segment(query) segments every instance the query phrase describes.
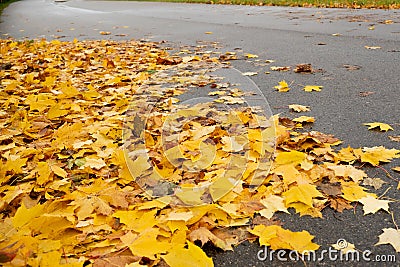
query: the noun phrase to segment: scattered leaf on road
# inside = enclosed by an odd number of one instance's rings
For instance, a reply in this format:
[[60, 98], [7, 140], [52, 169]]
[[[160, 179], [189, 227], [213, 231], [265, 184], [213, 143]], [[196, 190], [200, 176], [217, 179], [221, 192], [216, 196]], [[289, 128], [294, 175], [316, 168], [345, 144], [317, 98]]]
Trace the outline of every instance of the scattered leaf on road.
[[302, 116], [298, 117], [292, 120], [295, 122], [303, 123], [306, 122], [311, 123], [315, 122], [315, 118], [313, 117], [305, 116]]
[[391, 141], [400, 142], [400, 135], [396, 136], [389, 136], [389, 138]]
[[383, 232], [380, 236], [379, 234], [379, 240], [375, 245], [389, 244], [393, 246], [396, 252], [400, 252], [400, 230], [391, 228], [385, 228], [384, 227]]
[[254, 58], [258, 58], [258, 55], [253, 54], [249, 53], [245, 54], [245, 58], [246, 57], [250, 59]]
[[379, 46], [365, 46], [366, 49], [373, 50], [381, 49], [381, 47]]
[[377, 128], [379, 128], [380, 131], [385, 131], [385, 132], [389, 130], [393, 130], [393, 129], [389, 124], [377, 122], [372, 122], [370, 123], [364, 123], [364, 125], [369, 126], [369, 130]]
[[242, 74], [242, 75], [247, 76], [254, 76], [258, 74], [257, 72], [245, 72], [243, 73]]
[[270, 70], [275, 71], [288, 71], [292, 68], [289, 66], [272, 66], [271, 65]]
[[310, 107], [309, 106], [305, 106], [297, 104], [290, 104], [292, 105], [287, 106], [291, 109], [296, 112], [303, 112], [310, 111]]
[[312, 85], [307, 85], [302, 89], [307, 92], [317, 91], [321, 91], [321, 90], [323, 87], [324, 86]]
[[389, 212], [389, 204], [391, 201], [377, 199], [369, 195], [357, 201], [363, 204], [364, 215], [372, 213], [372, 214], [375, 213], [381, 209], [385, 210], [385, 211]]
[[281, 80], [277, 86], [274, 86], [275, 90], [276, 89], [280, 92], [288, 92], [290, 89], [286, 81], [284, 80], [282, 80], [282, 82]]
[[382, 185], [386, 183], [386, 182], [379, 178], [370, 178], [368, 177], [363, 180], [363, 185], [366, 185], [374, 187], [374, 189], [378, 190], [379, 189], [383, 186]]

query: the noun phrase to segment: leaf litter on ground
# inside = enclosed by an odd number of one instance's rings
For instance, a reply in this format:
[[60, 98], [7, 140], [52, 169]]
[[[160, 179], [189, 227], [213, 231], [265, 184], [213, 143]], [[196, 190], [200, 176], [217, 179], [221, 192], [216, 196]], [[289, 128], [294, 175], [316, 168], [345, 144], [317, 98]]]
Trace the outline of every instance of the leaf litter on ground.
[[[321, 246], [313, 242], [314, 235], [306, 231], [294, 232], [281, 226], [274, 214], [292, 209], [301, 216], [323, 217], [322, 210], [329, 207], [339, 212], [352, 208], [355, 201], [364, 204], [364, 213], [374, 213], [381, 209], [390, 212], [390, 201], [382, 200], [359, 184], [369, 176], [354, 163], [377, 165], [400, 157], [399, 150], [376, 147], [334, 149], [341, 141], [333, 136], [315, 131], [303, 132], [295, 130], [299, 123], [313, 122], [315, 118], [303, 116], [294, 120], [261, 116], [248, 107], [233, 107], [228, 110], [220, 110], [211, 103], [201, 103], [190, 106], [180, 104], [178, 96], [193, 88], [208, 86], [213, 88], [222, 81], [209, 73], [222, 66], [219, 60], [207, 54], [192, 56], [170, 55], [156, 43], [129, 41], [78, 41], [68, 42], [39, 40], [25, 41], [1, 40], [0, 134], [0, 209], [1, 213], [0, 236], [0, 256], [3, 266], [43, 266], [49, 263], [65, 266], [145, 264], [153, 266], [163, 262], [171, 266], [212, 266], [213, 262], [201, 248], [206, 242], [227, 251], [245, 240], [255, 241], [275, 249], [289, 249], [299, 251], [316, 250]], [[227, 90], [228, 95], [215, 91], [215, 96], [231, 105], [244, 102], [240, 90]], [[384, 229], [378, 244], [392, 244], [398, 252], [398, 244], [390, 238], [389, 229]], [[277, 89], [290, 88], [282, 81]], [[247, 58], [257, 58], [252, 54], [246, 54]]]

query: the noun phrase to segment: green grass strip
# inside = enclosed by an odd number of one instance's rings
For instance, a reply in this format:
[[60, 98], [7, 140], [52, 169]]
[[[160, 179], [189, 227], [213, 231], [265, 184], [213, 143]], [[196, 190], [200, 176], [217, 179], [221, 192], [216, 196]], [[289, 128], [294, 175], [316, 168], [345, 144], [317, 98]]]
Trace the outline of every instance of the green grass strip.
[[[192, 3], [217, 4], [249, 5], [272, 6], [285, 6], [308, 7], [316, 7], [339, 8], [368, 8], [391, 9], [400, 9], [400, 0], [335, 0], [150, 0], [148, 1], [160, 2]], [[139, 1], [146, 1], [148, 0], [136, 0]]]

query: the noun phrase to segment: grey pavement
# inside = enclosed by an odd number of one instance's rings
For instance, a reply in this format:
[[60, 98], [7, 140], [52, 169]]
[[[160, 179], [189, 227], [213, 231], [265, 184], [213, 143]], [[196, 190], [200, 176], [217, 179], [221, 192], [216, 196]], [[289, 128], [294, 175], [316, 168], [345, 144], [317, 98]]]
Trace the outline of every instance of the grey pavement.
[[[57, 38], [61, 40], [84, 39], [142, 39], [156, 41], [166, 40], [168, 46], [178, 48], [183, 45], [192, 46], [200, 44], [217, 42], [219, 51], [241, 51], [258, 55], [261, 63], [266, 59], [273, 59], [276, 66], [294, 66], [301, 63], [311, 63], [314, 68], [322, 70], [310, 75], [290, 72], [271, 72], [268, 66], [262, 66], [253, 60], [233, 60], [231, 64], [241, 72], [258, 71], [258, 75], [251, 77], [267, 99], [273, 113], [291, 117], [298, 116], [284, 108], [289, 104], [299, 104], [311, 106], [311, 111], [307, 115], [316, 117], [316, 121], [311, 129], [333, 134], [344, 142], [342, 146], [367, 147], [383, 145], [389, 148], [400, 148], [398, 143], [389, 140], [388, 135], [400, 135], [400, 86], [400, 10], [361, 10], [212, 5], [109, 1], [87, 1], [77, 0], [63, 1], [39, 0], [26, 0], [13, 3], [1, 14], [0, 35], [4, 38], [11, 36], [18, 39], [44, 37], [48, 39]], [[396, 254], [398, 263], [367, 262], [351, 263], [340, 261], [307, 262], [307, 266], [399, 266], [400, 256], [390, 245], [374, 246], [383, 228], [394, 228], [391, 215], [381, 211], [373, 215], [363, 216], [359, 204], [354, 211], [335, 213], [327, 208], [323, 213], [325, 219], [278, 215], [285, 227], [295, 231], [306, 230], [316, 236], [315, 241], [326, 249], [341, 237], [354, 244], [360, 251], [371, 250], [374, 255]], [[216, 266], [304, 266], [303, 262], [261, 261], [257, 259], [257, 252], [261, 249], [255, 244], [244, 243], [231, 252], [223, 252], [207, 247], [207, 252], [212, 255]], [[395, 199], [400, 199], [396, 182], [387, 178], [381, 169], [369, 168], [368, 172], [371, 177], [380, 177], [388, 183], [378, 194], [393, 186], [385, 195]], [[362, 123], [376, 121], [393, 125], [394, 131], [386, 133], [370, 131]], [[276, 92], [272, 87], [284, 78], [294, 89], [287, 93]], [[301, 85], [324, 85], [323, 91], [316, 93], [307, 93], [301, 90]], [[400, 206], [398, 201], [391, 204], [395, 221], [400, 224]], [[383, 166], [398, 180], [399, 175], [389, 170], [393, 167], [400, 165], [398, 161]], [[375, 92], [363, 98], [359, 92]], [[110, 31], [111, 35], [100, 35], [99, 31]], [[366, 49], [370, 47], [381, 47], [378, 49]], [[263, 74], [269, 70], [269, 75]], [[194, 98], [197, 92], [192, 92]]]

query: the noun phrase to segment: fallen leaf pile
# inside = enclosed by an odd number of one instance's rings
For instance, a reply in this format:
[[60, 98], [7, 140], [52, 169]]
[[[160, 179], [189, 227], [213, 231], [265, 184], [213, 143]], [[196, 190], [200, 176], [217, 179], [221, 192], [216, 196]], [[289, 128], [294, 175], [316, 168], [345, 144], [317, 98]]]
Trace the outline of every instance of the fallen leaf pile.
[[[254, 111], [251, 107], [235, 106], [246, 102], [240, 89], [222, 85], [213, 94], [217, 103], [180, 104], [179, 95], [206, 86], [213, 88], [221, 80], [210, 73], [221, 66], [218, 59], [205, 55], [171, 56], [155, 43], [99, 41], [23, 41], [1, 40], [0, 91], [0, 197], [0, 259], [3, 266], [83, 266], [91, 263], [95, 266], [126, 266], [154, 265], [164, 262], [170, 266], [212, 266], [213, 262], [200, 247], [209, 242], [225, 251], [245, 240], [255, 240], [274, 249], [316, 250], [320, 247], [311, 240], [315, 237], [306, 231], [294, 232], [283, 228], [273, 215], [277, 212], [289, 213], [291, 207], [298, 214], [321, 218], [323, 208], [330, 207], [338, 212], [352, 208], [351, 202], [362, 203], [365, 214], [390, 209], [390, 201], [381, 199], [360, 185], [368, 175], [353, 163], [364, 163], [376, 166], [400, 157], [400, 150], [375, 147], [333, 149], [342, 142], [328, 133], [298, 131], [298, 124], [315, 121], [312, 117], [302, 116], [292, 121], [274, 116], [267, 118]], [[378, 244], [392, 243], [398, 252], [399, 247], [389, 238], [396, 229], [385, 229]], [[308, 111], [308, 106], [291, 105], [295, 111]], [[289, 90], [287, 83], [280, 82], [278, 90]], [[367, 180], [369, 185], [379, 186], [376, 181]], [[222, 104], [231, 104], [230, 108], [217, 108]], [[310, 89], [320, 91], [320, 85]], [[246, 54], [249, 59], [257, 55]]]

